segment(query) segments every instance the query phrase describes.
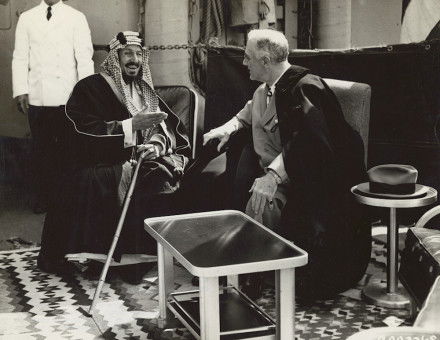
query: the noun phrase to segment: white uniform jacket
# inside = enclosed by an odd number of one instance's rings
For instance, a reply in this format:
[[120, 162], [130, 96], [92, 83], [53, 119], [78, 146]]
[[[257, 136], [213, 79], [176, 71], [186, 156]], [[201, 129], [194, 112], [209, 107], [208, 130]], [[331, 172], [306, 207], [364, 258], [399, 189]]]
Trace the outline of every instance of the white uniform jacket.
[[94, 65], [92, 60], [93, 48], [89, 27], [85, 15], [60, 1], [52, 6], [52, 16], [49, 21], [46, 19], [48, 5], [43, 0], [39, 5], [21, 14], [17, 24], [12, 65], [13, 97], [24, 94], [29, 94], [29, 104], [37, 106], [55, 106], [64, 105], [77, 81], [94, 73]]

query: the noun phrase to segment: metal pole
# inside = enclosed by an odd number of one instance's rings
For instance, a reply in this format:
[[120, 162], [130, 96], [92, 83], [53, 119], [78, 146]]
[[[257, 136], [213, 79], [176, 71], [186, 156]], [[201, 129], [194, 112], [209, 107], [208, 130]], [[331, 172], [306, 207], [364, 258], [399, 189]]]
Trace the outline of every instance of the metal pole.
[[396, 222], [396, 208], [390, 208], [390, 220], [388, 232], [387, 237], [388, 250], [387, 259], [387, 293], [394, 294], [397, 290], [397, 279], [396, 275], [398, 267], [398, 254], [397, 250], [398, 234], [398, 230]]
[[108, 270], [113, 256], [125, 218], [132, 196], [136, 182], [140, 166], [147, 152], [143, 152], [138, 159], [134, 173], [129, 187], [123, 207], [114, 236], [110, 249], [107, 255], [106, 261], [100, 276], [97, 287], [95, 291], [91, 306], [88, 313], [91, 314], [99, 298], [100, 293], [103, 287]]

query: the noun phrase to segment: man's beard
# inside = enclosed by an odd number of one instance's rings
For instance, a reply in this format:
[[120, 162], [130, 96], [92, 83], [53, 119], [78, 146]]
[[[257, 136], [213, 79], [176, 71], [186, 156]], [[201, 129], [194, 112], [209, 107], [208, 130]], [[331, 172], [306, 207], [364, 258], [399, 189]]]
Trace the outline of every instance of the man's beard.
[[122, 76], [123, 79], [126, 84], [129, 84], [136, 80], [140, 79], [141, 77], [140, 78], [140, 73], [139, 73], [135, 76], [131, 76], [124, 74]]
[[140, 67], [138, 72], [136, 76], [131, 76], [123, 73], [122, 76], [123, 79], [126, 84], [129, 84], [136, 80], [138, 80], [142, 78], [142, 67]]

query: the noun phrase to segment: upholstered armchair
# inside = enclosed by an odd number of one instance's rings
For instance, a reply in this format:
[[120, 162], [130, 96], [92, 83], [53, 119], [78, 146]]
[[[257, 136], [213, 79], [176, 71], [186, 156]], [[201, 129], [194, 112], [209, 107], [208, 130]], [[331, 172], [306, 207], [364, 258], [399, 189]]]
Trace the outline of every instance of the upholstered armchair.
[[[436, 230], [423, 228], [425, 224], [440, 212], [440, 207], [435, 207], [426, 213], [420, 218], [415, 227], [410, 229], [407, 240], [407, 247], [402, 257], [403, 263], [401, 269], [400, 276], [401, 280], [413, 295], [421, 309], [414, 322], [413, 326], [395, 327], [379, 327], [361, 331], [351, 336], [346, 340], [369, 340], [392, 339], [440, 339], [440, 327], [438, 323], [440, 319], [440, 277], [438, 271], [438, 265], [440, 258], [440, 231]], [[436, 261], [437, 265], [436, 270], [429, 270], [430, 266], [426, 267], [426, 263]], [[423, 283], [422, 285], [417, 285], [416, 281]], [[416, 239], [419, 243], [411, 243]], [[411, 266], [414, 266], [411, 271]]]
[[[249, 138], [242, 135], [234, 136], [228, 144], [226, 152], [213, 156], [213, 150], [212, 146], [206, 150], [201, 154], [208, 154], [213, 158], [209, 163], [205, 155], [203, 167], [199, 171], [200, 174], [196, 180], [198, 184], [191, 185], [191, 189], [194, 194], [194, 198], [193, 211], [226, 209], [233, 208], [238, 208], [232, 202], [233, 185], [239, 160], [245, 156], [244, 154], [249, 151], [249, 147], [244, 147], [248, 142]], [[365, 155], [365, 163], [367, 163], [370, 108], [371, 88], [368, 84], [332, 79], [325, 79], [326, 82], [336, 95], [339, 101], [346, 120], [360, 135], [364, 143]], [[209, 107], [207, 107], [205, 119], [209, 119]]]
[[400, 280], [414, 300], [415, 304], [419, 307], [424, 303], [434, 282], [440, 275], [440, 229], [435, 219], [440, 213], [440, 206], [436, 206], [425, 213], [418, 221], [414, 227], [408, 230], [404, 249], [401, 256], [399, 275]]

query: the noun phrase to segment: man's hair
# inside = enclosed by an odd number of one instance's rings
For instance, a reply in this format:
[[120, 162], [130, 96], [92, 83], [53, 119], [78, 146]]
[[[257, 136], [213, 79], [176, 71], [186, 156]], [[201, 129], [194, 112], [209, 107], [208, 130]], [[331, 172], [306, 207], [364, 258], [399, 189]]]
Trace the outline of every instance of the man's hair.
[[268, 52], [271, 61], [279, 63], [287, 60], [289, 49], [288, 42], [284, 34], [278, 31], [270, 29], [253, 29], [248, 34], [248, 40], [255, 40], [257, 49], [262, 50]]

